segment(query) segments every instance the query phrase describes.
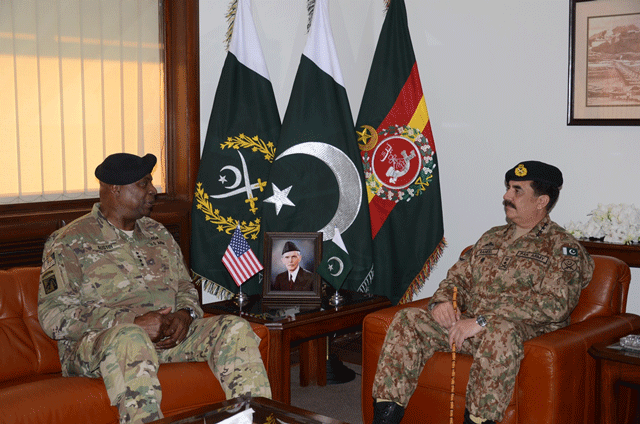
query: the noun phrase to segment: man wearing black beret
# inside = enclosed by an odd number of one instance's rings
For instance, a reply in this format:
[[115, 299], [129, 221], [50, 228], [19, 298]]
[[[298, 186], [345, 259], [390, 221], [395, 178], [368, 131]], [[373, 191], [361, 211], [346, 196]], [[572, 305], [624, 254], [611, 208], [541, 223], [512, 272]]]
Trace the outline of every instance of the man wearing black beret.
[[[417, 380], [427, 361], [435, 351], [451, 351], [454, 343], [457, 351], [474, 357], [467, 386], [464, 424], [500, 422], [512, 396], [519, 365], [524, 355], [523, 342], [539, 335], [566, 326], [582, 290], [590, 281], [594, 267], [593, 260], [578, 241], [550, 218], [548, 214], [557, 201], [563, 181], [562, 173], [554, 166], [538, 161], [524, 161], [508, 170], [505, 175], [506, 192], [502, 198], [508, 224], [489, 229], [453, 266], [432, 297], [427, 310], [412, 308], [403, 309], [396, 314], [389, 328], [381, 353], [373, 385], [374, 423], [399, 423], [417, 385]], [[454, 286], [457, 290], [457, 310], [452, 305]]]
[[313, 274], [300, 266], [300, 262], [302, 258], [301, 252], [297, 245], [292, 241], [287, 241], [283, 247], [281, 261], [287, 270], [277, 275], [274, 281], [271, 285], [271, 290], [296, 291], [312, 291], [314, 281]]
[[53, 233], [45, 244], [38, 307], [39, 320], [46, 333], [58, 343], [63, 376], [102, 377], [112, 405], [118, 406], [121, 423], [142, 423], [163, 418], [160, 407], [162, 392], [157, 375], [159, 363], [187, 361], [206, 361], [229, 399], [244, 395], [271, 397], [270, 386], [258, 347], [258, 339], [245, 319], [233, 316], [203, 317], [196, 292], [178, 245], [163, 225], [149, 217], [157, 193], [151, 174], [157, 160], [151, 153], [142, 157], [125, 153], [117, 153], [107, 157], [94, 171], [100, 183], [100, 202], [95, 204], [91, 212]]

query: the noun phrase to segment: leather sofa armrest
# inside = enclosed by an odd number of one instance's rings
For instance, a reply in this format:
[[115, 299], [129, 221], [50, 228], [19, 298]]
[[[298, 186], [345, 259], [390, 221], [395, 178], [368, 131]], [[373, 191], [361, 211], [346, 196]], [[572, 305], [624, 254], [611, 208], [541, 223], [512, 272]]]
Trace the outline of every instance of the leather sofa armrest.
[[270, 334], [266, 326], [262, 324], [257, 323], [249, 322], [252, 328], [256, 334], [260, 337], [259, 348], [263, 361], [268, 373], [269, 365], [269, 352]]
[[412, 307], [426, 309], [431, 298], [428, 298], [416, 300], [405, 304], [389, 307], [369, 314], [365, 317], [365, 321], [369, 321], [370, 326], [372, 326], [372, 330], [376, 331], [384, 331], [385, 335], [393, 318], [398, 311], [405, 308]]

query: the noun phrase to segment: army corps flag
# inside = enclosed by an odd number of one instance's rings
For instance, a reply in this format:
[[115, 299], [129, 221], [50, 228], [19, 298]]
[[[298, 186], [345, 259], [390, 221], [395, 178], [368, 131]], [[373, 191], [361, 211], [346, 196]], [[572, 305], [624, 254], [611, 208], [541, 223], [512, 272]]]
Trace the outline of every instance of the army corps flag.
[[366, 181], [373, 242], [373, 260], [376, 268], [372, 293], [386, 296], [394, 303], [410, 301], [423, 285], [433, 266], [438, 260], [445, 245], [439, 178], [434, 140], [410, 37], [404, 0], [391, 0], [377, 45], [356, 124]]
[[353, 127], [353, 121], [330, 27], [326, 0], [317, 0], [315, 5], [307, 41], [302, 55], [278, 141], [277, 154], [271, 169], [263, 209], [265, 231], [288, 232], [323, 232], [324, 247], [334, 236], [334, 228], [338, 229], [348, 250], [353, 267], [344, 284], [345, 289], [367, 291], [371, 278], [370, 229], [362, 169], [362, 164]]
[[[231, 236], [238, 225], [247, 242], [260, 257], [262, 249], [261, 208], [269, 170], [275, 154], [275, 141], [279, 136], [280, 120], [273, 91], [255, 27], [252, 19], [249, 0], [238, 0], [237, 5], [233, 1], [229, 17], [232, 21], [229, 47], [216, 92], [199, 169], [192, 211], [191, 267], [203, 290], [223, 299], [231, 298], [238, 291], [236, 284], [221, 261]], [[258, 274], [242, 285], [243, 292], [249, 295], [263, 292]]]

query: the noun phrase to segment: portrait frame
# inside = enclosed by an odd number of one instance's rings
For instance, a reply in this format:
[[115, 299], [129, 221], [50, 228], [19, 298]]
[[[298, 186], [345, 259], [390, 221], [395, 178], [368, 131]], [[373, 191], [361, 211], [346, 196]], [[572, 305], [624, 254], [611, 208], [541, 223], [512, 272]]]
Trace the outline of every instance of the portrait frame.
[[640, 29], [640, 3], [636, 0], [570, 0], [568, 108], [567, 125], [616, 125], [621, 126], [640, 125], [640, 78], [625, 77], [640, 72], [640, 54], [628, 49], [630, 45], [640, 44], [640, 36], [624, 23], [637, 22]]
[[[302, 309], [307, 308], [318, 307], [321, 303], [321, 276], [317, 273], [322, 257], [322, 242], [323, 234], [319, 232], [265, 232], [264, 237], [264, 266], [263, 295], [262, 304], [270, 307], [291, 306], [298, 306]], [[286, 242], [293, 242], [300, 250], [301, 254], [300, 267], [313, 275], [306, 277], [312, 280], [311, 290], [284, 290], [275, 286], [278, 282], [278, 275], [288, 272], [282, 261], [282, 250]]]

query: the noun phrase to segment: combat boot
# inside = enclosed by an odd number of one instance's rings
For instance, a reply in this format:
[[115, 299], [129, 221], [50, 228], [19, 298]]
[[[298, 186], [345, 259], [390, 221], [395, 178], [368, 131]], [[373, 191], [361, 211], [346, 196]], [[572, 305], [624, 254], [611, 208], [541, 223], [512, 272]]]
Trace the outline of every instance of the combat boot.
[[398, 404], [394, 402], [387, 401], [377, 402], [374, 398], [374, 415], [372, 424], [399, 424], [404, 414], [404, 408]]
[[468, 409], [465, 409], [464, 418], [463, 424], [496, 424], [496, 422], [492, 420], [487, 420], [481, 421], [477, 423], [471, 419]]

